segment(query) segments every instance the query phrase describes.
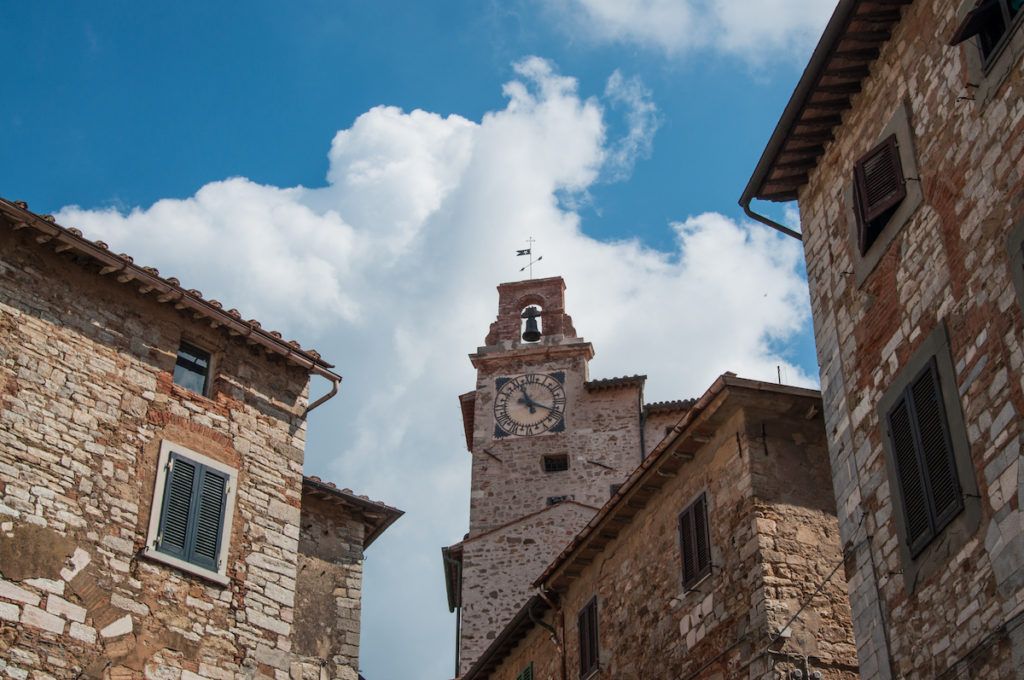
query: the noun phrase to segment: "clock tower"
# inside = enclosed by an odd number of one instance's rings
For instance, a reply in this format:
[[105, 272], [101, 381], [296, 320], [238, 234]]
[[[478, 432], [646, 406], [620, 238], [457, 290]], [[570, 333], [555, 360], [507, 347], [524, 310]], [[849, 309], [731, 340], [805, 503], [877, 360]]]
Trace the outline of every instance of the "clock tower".
[[531, 583], [585, 525], [643, 459], [642, 404], [643, 376], [590, 381], [588, 365], [595, 352], [592, 345], [578, 335], [564, 306], [565, 282], [559, 277], [553, 277], [498, 285], [498, 313], [482, 346], [469, 357], [478, 374], [475, 389], [459, 397], [468, 447], [472, 461], [469, 531], [461, 542], [443, 549], [449, 608], [458, 612], [457, 675], [465, 673], [533, 593]]

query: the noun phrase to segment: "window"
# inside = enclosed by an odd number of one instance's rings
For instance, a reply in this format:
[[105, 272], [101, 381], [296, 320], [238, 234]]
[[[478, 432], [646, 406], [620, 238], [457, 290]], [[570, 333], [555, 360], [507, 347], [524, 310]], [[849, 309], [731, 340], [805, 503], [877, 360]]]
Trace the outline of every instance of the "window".
[[1024, 5], [1024, 0], [978, 0], [974, 8], [968, 12], [957, 28], [950, 42], [954, 47], [972, 38], [976, 38], [984, 67], [990, 65], [1008, 41], [1012, 30], [1017, 22], [1024, 14], [1021, 10]]
[[936, 365], [933, 359], [904, 391], [902, 397], [888, 413], [888, 423], [895, 468], [900, 488], [906, 529], [906, 540], [913, 559], [963, 510], [963, 496], [953, 455], [948, 422], [943, 404]]
[[619, 491], [623, 484], [619, 483], [617, 484], [611, 484], [609, 488], [610, 497], [615, 495]]
[[683, 587], [688, 591], [711, 572], [711, 563], [706, 494], [701, 494], [693, 503], [680, 514], [679, 519], [680, 544], [682, 557]]
[[580, 678], [586, 678], [597, 670], [599, 666], [598, 626], [597, 603], [596, 596], [578, 613], [579, 650], [580, 668]]
[[899, 146], [896, 135], [892, 134], [856, 162], [854, 168], [854, 187], [855, 205], [858, 228], [858, 243], [861, 255], [865, 254], [881, 233], [894, 214], [897, 207], [907, 196], [906, 185], [899, 153]]
[[151, 558], [208, 578], [226, 585], [226, 557], [231, 528], [237, 472], [224, 464], [165, 440], [161, 448], [145, 555]]
[[516, 680], [534, 680], [533, 668], [533, 664], [532, 662], [518, 674]]
[[569, 460], [568, 455], [563, 454], [561, 455], [552, 455], [543, 457], [543, 468], [546, 473], [549, 473], [565, 471], [569, 469]]
[[174, 383], [189, 390], [205, 396], [207, 392], [210, 363], [210, 353], [196, 347], [188, 342], [182, 341], [179, 348], [173, 375]]
[[575, 499], [573, 495], [562, 495], [560, 496], [552, 496], [547, 498], [546, 501], [547, 505], [549, 506]]
[[[902, 579], [907, 593], [913, 593], [927, 578], [950, 568], [950, 563], [977, 535], [981, 523], [982, 505], [961, 405], [949, 337], [945, 323], [941, 321], [922, 339], [879, 399], [876, 412], [881, 434], [889, 493], [884, 499], [890, 508], [878, 520], [894, 526], [900, 556]], [[964, 372], [974, 369], [969, 363]]]

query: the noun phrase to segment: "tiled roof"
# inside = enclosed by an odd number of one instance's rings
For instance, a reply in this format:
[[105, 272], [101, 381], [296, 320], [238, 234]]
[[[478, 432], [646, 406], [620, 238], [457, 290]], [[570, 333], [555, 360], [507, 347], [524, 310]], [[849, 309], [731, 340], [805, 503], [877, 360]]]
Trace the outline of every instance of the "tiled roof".
[[692, 408], [696, 401], [695, 399], [687, 399], [683, 400], [679, 400], [655, 402], [644, 405], [644, 411], [648, 413], [658, 413], [682, 411]]
[[632, 386], [642, 387], [646, 381], [647, 375], [634, 375], [632, 376], [627, 376], [594, 380], [586, 382], [584, 386], [589, 391], [595, 391], [625, 387], [634, 387]]
[[308, 476], [303, 478], [303, 492], [328, 497], [360, 510], [367, 521], [367, 533], [364, 537], [364, 550], [385, 530], [402, 516], [405, 512], [381, 502], [372, 500], [364, 495], [358, 495], [348, 488], [340, 488], [331, 482], [325, 482], [317, 476]]
[[205, 299], [199, 290], [184, 288], [175, 277], [162, 277], [157, 269], [136, 264], [130, 255], [112, 253], [105, 242], [86, 239], [80, 230], [59, 225], [52, 216], [31, 212], [25, 202], [0, 199], [0, 222], [17, 231], [29, 228], [34, 233], [36, 242], [53, 248], [58, 253], [66, 253], [90, 259], [99, 265], [98, 274], [111, 277], [120, 283], [133, 286], [141, 296], [146, 296], [163, 304], [173, 304], [176, 309], [216, 328], [222, 328], [231, 336], [262, 347], [313, 373], [321, 375], [333, 381], [340, 381], [341, 377], [331, 370], [333, 366], [322, 359], [319, 353], [312, 349], [303, 349], [296, 340], [285, 340], [281, 333], [262, 329], [261, 324], [253, 319], [245, 320], [237, 309], [223, 309], [222, 303], [214, 299]]

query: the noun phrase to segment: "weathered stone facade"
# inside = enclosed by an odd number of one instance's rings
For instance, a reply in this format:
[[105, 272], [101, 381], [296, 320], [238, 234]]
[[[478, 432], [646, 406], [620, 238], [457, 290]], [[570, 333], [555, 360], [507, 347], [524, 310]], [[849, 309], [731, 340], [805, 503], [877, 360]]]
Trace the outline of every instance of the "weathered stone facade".
[[[470, 358], [478, 371], [476, 390], [461, 397], [467, 437], [472, 457], [470, 529], [464, 541], [445, 550], [446, 559], [459, 562], [447, 570], [450, 604], [460, 610], [459, 666], [464, 672], [529, 596], [530, 582], [608, 499], [613, 485], [622, 482], [642, 459], [641, 435], [642, 377], [589, 381], [588, 366], [594, 348], [578, 336], [564, 308], [564, 282], [558, 277], [499, 285], [499, 311], [485, 342]], [[550, 431], [527, 436], [506, 435], [496, 430], [495, 399], [501, 381], [525, 374], [557, 375], [564, 388], [565, 406], [562, 424]], [[541, 342], [529, 343], [521, 341], [522, 311], [531, 304], [541, 307]], [[567, 470], [545, 471], [544, 456], [564, 458]]]
[[[962, 18], [978, 3], [920, 0], [904, 4], [841, 120], [798, 190], [829, 444], [862, 676], [866, 678], [932, 678], [975, 677], [1024, 678], [1024, 467], [1021, 463], [1021, 415], [1024, 411], [1024, 317], [1021, 306], [1021, 246], [1024, 216], [1024, 33], [1019, 16], [1003, 50], [987, 72], [979, 67], [979, 48], [973, 39], [953, 48], [949, 43]], [[919, 362], [932, 356], [938, 363], [955, 446], [964, 445], [959, 479], [964, 496], [962, 514], [918, 557], [911, 560], [901, 528], [904, 514], [890, 455], [884, 404]], [[910, 204], [898, 223], [862, 256], [851, 236], [853, 213], [850, 188], [853, 164], [902, 119], [908, 131], [900, 146]], [[906, 171], [910, 159], [917, 174]]]
[[[578, 613], [596, 595], [598, 611], [599, 666], [591, 677], [621, 680], [772, 678], [790, 677], [790, 671], [820, 672], [824, 678], [857, 678], [852, 628], [848, 606], [818, 393], [812, 391], [764, 384], [725, 376], [677, 422], [681, 426], [660, 443], [612, 500], [533, 585], [540, 591], [510, 622], [465, 679], [514, 680], [532, 663], [534, 679], [549, 680], [580, 676]], [[679, 532], [681, 512], [702, 494], [707, 500], [712, 569], [709, 574], [690, 588], [684, 588]]]
[[[303, 462], [309, 369], [250, 345], [152, 296], [122, 268], [120, 275], [98, 276], [102, 265], [89, 259], [77, 235], [7, 203], [8, 214], [0, 217], [0, 672], [14, 679], [57, 677], [156, 677], [169, 679], [320, 676], [322, 663], [337, 649], [295, 652], [293, 637], [303, 509]], [[223, 584], [152, 560], [144, 555], [162, 442], [173, 442], [237, 471], [232, 531], [229, 536]], [[206, 397], [176, 385], [171, 376], [182, 337], [214, 350], [213, 384]], [[357, 654], [345, 646], [339, 652], [349, 666], [336, 668], [335, 677], [355, 679]]]

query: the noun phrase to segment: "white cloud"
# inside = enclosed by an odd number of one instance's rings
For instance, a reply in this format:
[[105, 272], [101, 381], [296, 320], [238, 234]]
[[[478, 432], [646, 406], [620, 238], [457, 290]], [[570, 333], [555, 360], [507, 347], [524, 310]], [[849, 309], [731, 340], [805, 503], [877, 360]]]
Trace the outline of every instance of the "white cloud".
[[581, 233], [579, 216], [557, 197], [587, 192], [611, 163], [619, 172], [649, 148], [657, 116], [641, 83], [614, 75], [605, 98], [624, 107], [625, 136], [609, 140], [604, 101], [579, 96], [576, 80], [557, 74], [550, 63], [533, 57], [516, 65], [517, 79], [504, 86], [508, 104], [478, 120], [384, 107], [373, 108], [333, 138], [327, 184], [320, 188], [262, 186], [241, 178], [209, 183], [188, 199], [163, 201], [128, 213], [67, 207], [57, 217], [163, 271], [320, 350], [346, 376], [341, 395], [311, 416], [306, 470], [397, 505], [409, 513], [370, 549], [366, 567], [363, 664], [369, 677], [450, 677], [454, 625], [445, 608], [439, 546], [459, 540], [467, 527], [469, 455], [465, 450], [456, 396], [476, 383], [466, 355], [481, 344], [496, 311], [496, 283], [520, 278], [514, 252], [532, 234], [545, 258], [536, 274], [565, 276], [569, 311], [579, 332], [595, 344], [594, 377], [647, 372], [650, 400], [697, 396], [725, 369], [750, 377], [773, 378], [780, 363], [798, 383], [812, 381], [771, 349], [806, 329], [809, 318], [798, 243], [710, 212], [674, 224], [677, 246], [671, 253], [652, 250], [635, 241], [600, 242]]
[[689, 53], [701, 48], [740, 57], [751, 62], [765, 62], [777, 57], [805, 53], [821, 33], [836, 4], [836, 0], [735, 0], [728, 2], [713, 0], [554, 0], [550, 5], [561, 17], [567, 29], [599, 41], [629, 42], [675, 55]]

